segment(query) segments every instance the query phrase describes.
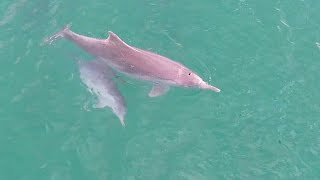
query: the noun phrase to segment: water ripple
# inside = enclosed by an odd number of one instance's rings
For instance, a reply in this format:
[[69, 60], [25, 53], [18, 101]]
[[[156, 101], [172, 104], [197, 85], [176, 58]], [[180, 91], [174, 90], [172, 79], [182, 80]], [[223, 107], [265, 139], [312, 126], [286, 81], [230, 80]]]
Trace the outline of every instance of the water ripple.
[[5, 12], [4, 16], [0, 21], [0, 27], [6, 25], [6, 24], [11, 22], [11, 21], [16, 15], [19, 10], [19, 9], [23, 7], [27, 1], [28, 0], [22, 0], [18, 1], [14, 3], [13, 3], [8, 7], [6, 12]]

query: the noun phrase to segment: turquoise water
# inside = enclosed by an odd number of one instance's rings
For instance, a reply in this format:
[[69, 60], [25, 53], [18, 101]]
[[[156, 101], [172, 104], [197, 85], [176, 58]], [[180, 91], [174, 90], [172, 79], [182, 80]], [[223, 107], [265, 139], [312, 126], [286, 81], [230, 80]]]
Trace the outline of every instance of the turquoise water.
[[[320, 179], [320, 97], [319, 93], [320, 61], [320, 1], [308, 0], [255, 1], [251, 0], [208, 0], [198, 1], [186, 0], [168, 1], [164, 0], [120, 1], [98, 0], [92, 1], [32, 0], [1, 0], [0, 5], [0, 83], [0, 179], [126, 179], [130, 180], [149, 179]], [[129, 44], [156, 52], [181, 62], [198, 73], [207, 81], [222, 89], [221, 93], [188, 89], [172, 88], [164, 97], [148, 98], [150, 85], [124, 77], [117, 85], [127, 101], [128, 109], [125, 129], [110, 109], [96, 109], [92, 107], [94, 98], [80, 80], [77, 66], [72, 59], [79, 57], [90, 60], [90, 56], [65, 39], [50, 45], [44, 45], [42, 40], [71, 22], [73, 31], [89, 36], [102, 38], [107, 36], [108, 29], [115, 32]]]

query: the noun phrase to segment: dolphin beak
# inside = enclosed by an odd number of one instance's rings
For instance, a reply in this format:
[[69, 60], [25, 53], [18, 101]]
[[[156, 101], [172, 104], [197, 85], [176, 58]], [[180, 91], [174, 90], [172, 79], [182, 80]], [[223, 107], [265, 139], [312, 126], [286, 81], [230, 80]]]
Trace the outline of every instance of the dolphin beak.
[[202, 83], [200, 86], [201, 89], [205, 89], [217, 92], [218, 92], [222, 91], [218, 88], [213, 86], [206, 83]]

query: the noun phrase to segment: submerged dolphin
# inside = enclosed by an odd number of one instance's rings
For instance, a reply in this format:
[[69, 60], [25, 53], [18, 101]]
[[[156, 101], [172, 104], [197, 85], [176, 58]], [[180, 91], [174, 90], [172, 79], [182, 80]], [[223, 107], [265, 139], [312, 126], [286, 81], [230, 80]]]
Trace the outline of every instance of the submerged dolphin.
[[107, 39], [98, 39], [80, 35], [70, 30], [70, 26], [66, 26], [63, 30], [52, 36], [45, 41], [51, 42], [59, 38], [64, 37], [78, 45], [92, 55], [103, 60], [104, 62], [117, 71], [138, 79], [150, 81], [155, 84], [149, 94], [150, 97], [159, 96], [167, 92], [170, 86], [193, 87], [210, 90], [220, 93], [220, 89], [210, 85], [204, 81], [197, 74], [181, 64], [160, 55], [128, 45], [123, 41], [114, 33], [110, 31], [108, 32], [109, 36]]
[[100, 60], [95, 60], [87, 62], [79, 60], [78, 62], [80, 74], [80, 77], [84, 84], [87, 86], [91, 93], [94, 93], [98, 98], [98, 103], [94, 106], [97, 108], [103, 108], [107, 106], [111, 108], [114, 113], [119, 119], [123, 127], [125, 124], [124, 120], [127, 109], [125, 100], [119, 91], [113, 79], [115, 77], [113, 70], [104, 63], [100, 62]]

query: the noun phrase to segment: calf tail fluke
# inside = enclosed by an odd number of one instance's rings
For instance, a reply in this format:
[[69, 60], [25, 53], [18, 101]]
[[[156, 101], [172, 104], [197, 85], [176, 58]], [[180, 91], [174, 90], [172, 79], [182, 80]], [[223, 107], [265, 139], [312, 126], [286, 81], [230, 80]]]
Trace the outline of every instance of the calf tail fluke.
[[46, 44], [51, 44], [55, 41], [59, 39], [63, 38], [66, 32], [70, 31], [71, 23], [67, 24], [66, 27], [65, 25], [63, 29], [51, 36], [45, 39], [44, 42]]

